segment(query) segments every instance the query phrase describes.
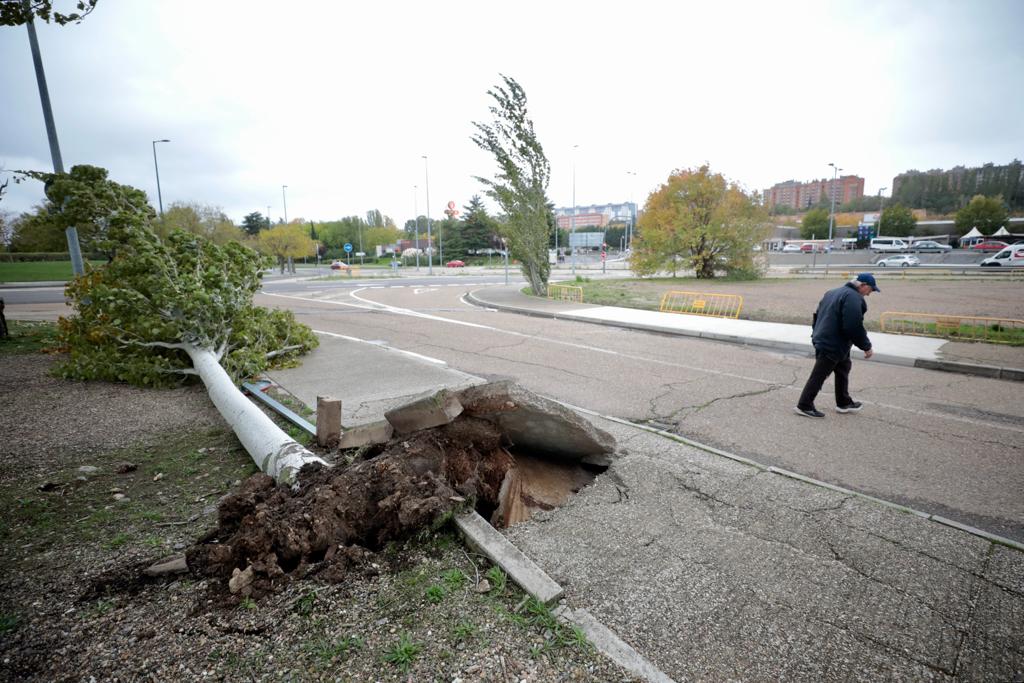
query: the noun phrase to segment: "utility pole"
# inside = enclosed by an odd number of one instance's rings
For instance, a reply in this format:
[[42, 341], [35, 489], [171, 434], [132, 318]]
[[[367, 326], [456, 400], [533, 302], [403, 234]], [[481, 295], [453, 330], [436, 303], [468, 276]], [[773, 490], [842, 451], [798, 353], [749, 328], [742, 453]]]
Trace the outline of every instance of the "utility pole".
[[[64, 174], [64, 170], [44, 70], [29, 1], [25, 0], [25, 6], [29, 13], [29, 18], [26, 24], [43, 113], [54, 170], [58, 174]], [[74, 274], [79, 276], [84, 274], [84, 266], [77, 231], [74, 226], [69, 226], [65, 232]]]
[[422, 157], [425, 163], [425, 175], [426, 209], [426, 214], [428, 233], [428, 275], [432, 275], [432, 250], [431, 220], [429, 214], [429, 176], [428, 157], [424, 154]]
[[834, 171], [834, 175], [833, 182], [830, 189], [831, 197], [831, 205], [829, 225], [829, 249], [826, 254], [825, 269], [825, 275], [828, 276], [833, 230], [835, 205], [836, 191], [836, 183], [837, 173], [842, 169], [837, 167], [834, 163], [830, 162], [829, 165], [833, 167]]

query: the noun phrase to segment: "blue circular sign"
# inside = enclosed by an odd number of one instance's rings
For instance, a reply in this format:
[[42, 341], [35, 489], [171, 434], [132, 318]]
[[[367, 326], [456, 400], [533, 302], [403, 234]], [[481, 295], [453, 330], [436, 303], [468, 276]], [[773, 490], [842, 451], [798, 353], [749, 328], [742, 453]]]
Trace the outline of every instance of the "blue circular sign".
[[343, 248], [346, 253], [350, 253], [351, 252], [353, 248], [351, 243], [344, 243]]

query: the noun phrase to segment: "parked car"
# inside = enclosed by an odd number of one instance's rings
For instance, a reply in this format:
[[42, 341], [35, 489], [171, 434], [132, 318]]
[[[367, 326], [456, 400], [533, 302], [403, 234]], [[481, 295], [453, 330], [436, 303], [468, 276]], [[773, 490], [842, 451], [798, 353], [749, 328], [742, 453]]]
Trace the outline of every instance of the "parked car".
[[990, 240], [977, 243], [971, 246], [970, 249], [974, 251], [989, 252], [998, 252], [1010, 245], [1006, 243], [999, 241]]
[[920, 260], [916, 257], [912, 255], [894, 255], [879, 259], [874, 265], [881, 267], [907, 267], [920, 265]]
[[952, 246], [929, 240], [922, 240], [924, 241], [914, 242], [911, 247], [912, 251], [920, 253], [928, 252], [937, 253], [944, 253], [952, 251]]
[[1015, 266], [1024, 266], [1024, 243], [1019, 243], [1007, 247], [996, 254], [981, 261], [980, 265], [986, 267]]
[[872, 238], [870, 244], [870, 249], [877, 253], [887, 252], [891, 253], [895, 252], [900, 253], [908, 251], [911, 248], [907, 241], [897, 238]]
[[460, 260], [452, 260], [446, 263], [446, 267], [453, 268], [464, 267], [465, 263]]
[[804, 253], [823, 253], [827, 251], [827, 247], [820, 245], [812, 243], [805, 243], [800, 246], [800, 251]]
[[333, 270], [349, 270], [349, 265], [343, 262], [338, 260], [333, 260], [329, 267]]
[[792, 253], [801, 251], [801, 246], [796, 244], [788, 243], [783, 246], [782, 253]]

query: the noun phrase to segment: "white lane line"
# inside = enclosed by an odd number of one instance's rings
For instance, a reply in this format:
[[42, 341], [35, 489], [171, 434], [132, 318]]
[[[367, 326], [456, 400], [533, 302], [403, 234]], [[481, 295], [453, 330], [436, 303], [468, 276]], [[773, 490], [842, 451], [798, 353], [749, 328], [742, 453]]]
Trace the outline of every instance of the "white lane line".
[[320, 335], [325, 335], [350, 341], [362, 343], [379, 347], [398, 353], [442, 366], [447, 367], [447, 362], [442, 360], [391, 346], [385, 342], [379, 341], [371, 341], [321, 330], [313, 330], [313, 332]]
[[[354, 304], [289, 295], [264, 293], [270, 296], [347, 306], [360, 309], [381, 311], [483, 330], [607, 355], [635, 361], [680, 369], [711, 375], [736, 379], [773, 387], [778, 387], [794, 392], [801, 392], [803, 387], [786, 385], [780, 383], [749, 376], [652, 358], [603, 348], [508, 330], [496, 327], [441, 317], [370, 301], [356, 295], [356, 290], [349, 294], [366, 305]], [[951, 420], [988, 429], [995, 429], [1024, 434], [1024, 428], [935, 412], [873, 402], [864, 400], [865, 405], [874, 405], [891, 410], [947, 421]]]

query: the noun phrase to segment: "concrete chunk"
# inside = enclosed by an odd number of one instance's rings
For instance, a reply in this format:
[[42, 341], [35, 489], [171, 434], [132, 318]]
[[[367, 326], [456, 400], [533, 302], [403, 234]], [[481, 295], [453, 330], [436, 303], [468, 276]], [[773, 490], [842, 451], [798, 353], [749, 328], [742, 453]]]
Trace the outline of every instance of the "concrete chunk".
[[526, 592], [544, 604], [554, 604], [563, 594], [563, 589], [541, 569], [512, 544], [475, 511], [456, 515], [455, 522], [470, 544], [481, 552], [497, 565]]
[[463, 407], [458, 398], [445, 388], [435, 393], [416, 399], [411, 402], [387, 411], [384, 416], [398, 434], [405, 434], [450, 423], [463, 412]]
[[537, 395], [510, 381], [505, 380], [471, 387], [459, 392], [458, 397], [467, 415], [487, 420], [496, 424], [515, 446], [538, 455], [547, 455], [599, 466], [611, 465], [616, 445], [615, 439], [608, 433], [595, 427], [574, 411], [551, 400]]
[[341, 425], [342, 405], [341, 400], [327, 396], [317, 396], [316, 421], [316, 436], [317, 444], [322, 447], [332, 447], [339, 441], [341, 434]]
[[381, 420], [376, 422], [356, 426], [343, 431], [338, 445], [340, 449], [355, 448], [367, 445], [386, 443], [393, 435], [394, 429], [389, 421]]

